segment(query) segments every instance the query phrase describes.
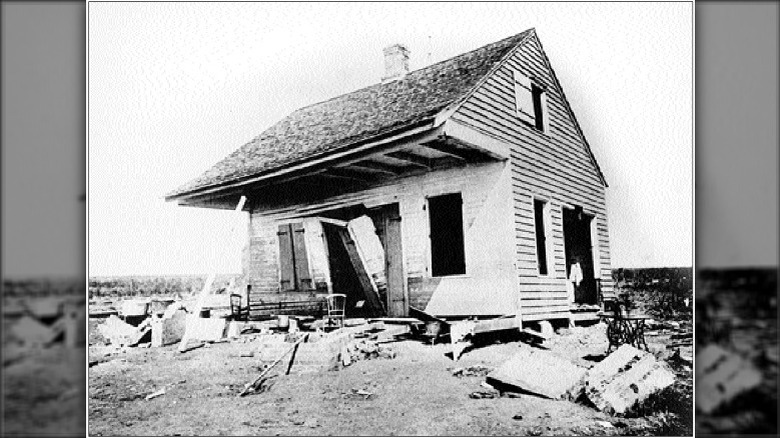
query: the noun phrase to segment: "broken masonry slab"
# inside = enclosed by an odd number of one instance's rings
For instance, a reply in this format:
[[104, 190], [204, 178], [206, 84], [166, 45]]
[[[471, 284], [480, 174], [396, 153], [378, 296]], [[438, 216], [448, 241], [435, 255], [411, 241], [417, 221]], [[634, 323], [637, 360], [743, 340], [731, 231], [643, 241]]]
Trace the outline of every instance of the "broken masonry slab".
[[187, 314], [185, 330], [181, 337], [184, 339], [184, 334], [188, 335], [189, 340], [206, 341], [217, 341], [225, 337], [225, 333], [227, 326], [226, 319], [218, 317], [208, 318], [203, 318], [193, 314]]
[[696, 408], [700, 411], [707, 414], [711, 413], [735, 398], [739, 394], [758, 387], [762, 381], [762, 374], [748, 362], [736, 354], [728, 351], [712, 343], [697, 353], [695, 363], [697, 378], [695, 389], [696, 393]]
[[488, 375], [488, 378], [526, 391], [554, 399], [560, 399], [585, 375], [586, 369], [544, 350], [535, 349], [530, 347], [524, 347], [510, 359]]
[[151, 324], [152, 328], [152, 334], [151, 347], [160, 347], [178, 342], [182, 339], [185, 330], [187, 313], [182, 309], [179, 309], [172, 313], [170, 317], [166, 317], [160, 318], [154, 317]]
[[675, 380], [675, 375], [666, 365], [656, 359], [652, 354], [638, 349], [628, 344], [624, 344], [588, 371], [570, 393], [574, 399], [583, 394], [599, 411], [620, 414], [624, 413], [636, 403], [641, 402], [654, 393], [672, 385]]
[[36, 346], [44, 346], [49, 344], [54, 341], [60, 332], [49, 327], [36, 319], [29, 316], [24, 316], [11, 327], [11, 334], [25, 345]]

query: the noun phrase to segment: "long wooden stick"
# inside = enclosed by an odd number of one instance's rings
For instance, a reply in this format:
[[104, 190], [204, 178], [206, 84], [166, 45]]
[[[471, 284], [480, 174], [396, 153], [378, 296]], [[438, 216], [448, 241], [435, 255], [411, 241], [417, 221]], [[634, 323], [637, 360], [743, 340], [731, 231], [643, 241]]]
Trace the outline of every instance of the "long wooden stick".
[[[197, 318], [200, 318], [200, 313], [202, 309], [206, 296], [210, 294], [211, 288], [216, 276], [216, 271], [210, 274], [204, 286], [199, 295], [192, 313], [192, 319], [185, 326], [185, 330], [178, 348], [178, 352], [181, 353], [187, 351], [187, 346], [190, 340], [191, 335], [190, 332], [191, 329], [190, 324], [196, 323]], [[235, 212], [241, 212], [246, 202], [246, 197], [242, 195], [235, 209]], [[231, 229], [230, 234], [233, 234], [235, 227], [234, 225]]]
[[263, 377], [274, 367], [281, 362], [283, 358], [293, 351], [299, 344], [305, 341], [308, 337], [308, 333], [296, 341], [293, 345], [280, 356], [268, 367], [253, 381], [247, 384], [239, 395], [239, 397], [246, 395], [249, 392], [250, 388], [254, 388]]

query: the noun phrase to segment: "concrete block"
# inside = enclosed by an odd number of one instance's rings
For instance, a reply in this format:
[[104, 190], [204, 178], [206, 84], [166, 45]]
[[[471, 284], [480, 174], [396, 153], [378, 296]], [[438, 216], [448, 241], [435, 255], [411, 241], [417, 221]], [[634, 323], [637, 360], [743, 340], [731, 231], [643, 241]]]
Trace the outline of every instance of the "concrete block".
[[147, 314], [151, 300], [150, 298], [146, 298], [142, 299], [130, 299], [122, 301], [120, 308], [120, 314], [126, 317], [143, 316]]
[[44, 297], [32, 299], [26, 304], [28, 308], [33, 315], [38, 318], [54, 318], [61, 315], [62, 311], [62, 299], [57, 297]]
[[25, 345], [32, 346], [44, 346], [50, 344], [59, 335], [60, 331], [54, 330], [36, 319], [29, 316], [24, 316], [11, 327], [11, 334]]
[[540, 328], [541, 332], [544, 337], [549, 338], [553, 337], [555, 334], [555, 332], [550, 322], [545, 320], [541, 321], [540, 322]]
[[189, 313], [186, 317], [186, 332], [190, 340], [207, 341], [216, 341], [224, 338], [227, 325], [226, 324], [226, 320], [222, 318], [203, 318]]
[[574, 397], [581, 393], [601, 411], [620, 414], [625, 412], [636, 403], [641, 402], [652, 394], [673, 384], [675, 380], [673, 372], [661, 362], [657, 361], [653, 355], [629, 345], [624, 344], [588, 371], [572, 392]]
[[111, 343], [109, 344], [122, 346], [127, 345], [131, 345], [138, 342], [139, 336], [139, 329], [123, 321], [115, 315], [110, 315], [104, 323], [98, 326], [98, 330], [103, 337]]
[[489, 374], [488, 378], [526, 391], [554, 399], [562, 398], [582, 377], [587, 369], [578, 366], [565, 359], [558, 357], [547, 351], [527, 347], [522, 349], [516, 355]]
[[151, 347], [160, 347], [181, 341], [185, 330], [187, 314], [184, 310], [179, 309], [168, 318], [154, 318], [152, 321], [152, 334]]
[[704, 348], [697, 354], [695, 363], [697, 379], [695, 388], [696, 394], [696, 406], [699, 411], [708, 414], [732, 400], [736, 396], [759, 386], [762, 381], [762, 374], [747, 361], [735, 354], [713, 344]]

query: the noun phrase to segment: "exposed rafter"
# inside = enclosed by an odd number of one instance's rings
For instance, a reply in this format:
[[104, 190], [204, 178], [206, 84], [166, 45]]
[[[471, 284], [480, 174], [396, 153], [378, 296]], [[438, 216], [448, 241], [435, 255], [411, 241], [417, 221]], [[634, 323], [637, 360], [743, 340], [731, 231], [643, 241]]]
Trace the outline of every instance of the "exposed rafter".
[[366, 169], [372, 171], [384, 173], [392, 175], [397, 175], [403, 173], [403, 169], [398, 167], [385, 164], [369, 160], [352, 163], [347, 167], [354, 167], [362, 169]]
[[430, 170], [432, 168], [432, 164], [431, 160], [425, 157], [419, 155], [404, 151], [398, 151], [394, 152], [388, 153], [386, 155], [392, 158], [404, 161], [416, 166], [425, 168]]
[[456, 159], [460, 161], [469, 161], [469, 157], [474, 155], [462, 151], [450, 146], [445, 143], [441, 141], [434, 141], [421, 144], [421, 146], [431, 149], [437, 152], [448, 156]]
[[337, 168], [333, 167], [319, 173], [319, 175], [330, 177], [353, 180], [355, 181], [370, 182], [374, 180], [374, 178], [364, 173], [357, 172], [344, 168]]

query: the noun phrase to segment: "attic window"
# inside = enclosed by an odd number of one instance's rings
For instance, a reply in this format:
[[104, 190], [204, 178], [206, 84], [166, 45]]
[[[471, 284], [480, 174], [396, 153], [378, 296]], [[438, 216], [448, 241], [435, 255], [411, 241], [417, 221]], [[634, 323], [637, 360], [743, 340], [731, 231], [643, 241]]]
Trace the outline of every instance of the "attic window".
[[548, 132], [547, 94], [543, 86], [518, 71], [514, 71], [514, 90], [517, 115], [521, 120], [543, 132]]

